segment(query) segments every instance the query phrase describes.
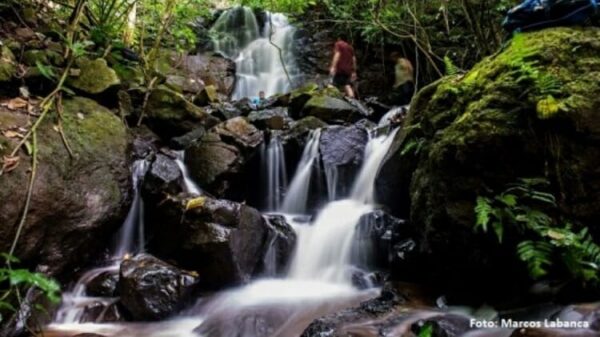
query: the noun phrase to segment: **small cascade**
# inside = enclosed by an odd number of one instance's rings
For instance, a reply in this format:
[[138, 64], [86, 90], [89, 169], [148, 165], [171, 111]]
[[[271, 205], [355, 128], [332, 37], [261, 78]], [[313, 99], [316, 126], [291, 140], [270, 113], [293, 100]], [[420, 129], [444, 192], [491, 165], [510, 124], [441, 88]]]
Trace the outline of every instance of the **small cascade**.
[[136, 160], [133, 165], [132, 170], [132, 181], [134, 196], [132, 204], [125, 221], [120, 230], [117, 237], [117, 244], [115, 248], [113, 256], [117, 258], [122, 258], [125, 254], [132, 253], [135, 251], [142, 252], [144, 248], [144, 204], [141, 196], [140, 189], [143, 178], [148, 169], [149, 163], [145, 160]]
[[118, 273], [121, 259], [129, 254], [139, 252], [143, 252], [145, 236], [144, 229], [144, 206], [140, 188], [149, 166], [148, 160], [136, 160], [132, 166], [132, 182], [134, 194], [133, 201], [126, 218], [117, 235], [117, 243], [111, 253], [112, 263], [108, 266], [91, 269], [82, 275], [70, 292], [63, 292], [61, 305], [56, 314], [54, 323], [71, 324], [79, 323], [83, 317], [87, 308], [93, 305], [100, 305], [105, 308], [116, 302], [116, 298], [89, 297], [86, 292], [88, 283], [95, 278], [104, 273]]
[[279, 133], [273, 132], [267, 147], [264, 151], [264, 162], [266, 162], [266, 184], [267, 210], [273, 211], [279, 209], [282, 198], [283, 192], [287, 185], [287, 176], [285, 162], [285, 157], [283, 147]]
[[176, 162], [182, 174], [183, 178], [184, 189], [188, 193], [196, 195], [201, 195], [202, 191], [200, 187], [196, 184], [190, 176], [184, 161], [185, 155], [185, 151], [176, 151]]
[[291, 89], [291, 82], [299, 73], [293, 53], [293, 37], [295, 30], [290, 24], [286, 16], [279, 13], [266, 13], [266, 19], [263, 27], [259, 29], [256, 18], [251, 9], [244, 7], [237, 7], [223, 13], [212, 29], [215, 49], [234, 61], [236, 65], [236, 85], [231, 99], [238, 100], [245, 97], [257, 97], [260, 91], [264, 91], [266, 96], [287, 92]]
[[391, 109], [382, 117], [381, 118], [378, 123], [378, 127], [384, 127], [389, 125], [399, 116], [404, 115], [409, 108], [408, 104], [407, 106], [403, 106], [395, 107]]
[[367, 144], [365, 151], [365, 158], [361, 169], [352, 189], [351, 195], [351, 199], [364, 203], [371, 204], [375, 203], [374, 190], [374, 184], [379, 168], [389, 149], [399, 129], [395, 129], [388, 135], [384, 135], [376, 138], [372, 138]]
[[281, 210], [283, 213], [296, 214], [305, 214], [307, 210], [307, 204], [312, 174], [316, 165], [318, 169], [320, 159], [319, 154], [319, 142], [321, 133], [320, 129], [311, 131], [305, 147], [301, 159], [296, 169], [296, 172], [286, 193]]
[[255, 15], [251, 8], [239, 6], [223, 12], [211, 29], [211, 33], [215, 51], [219, 52], [230, 59], [235, 59], [241, 50], [245, 48], [251, 42], [259, 38], [260, 32]]
[[296, 250], [288, 276], [292, 279], [312, 279], [316, 278], [324, 281], [351, 284], [352, 268], [350, 268], [352, 256], [361, 256], [361, 252], [353, 252], [352, 249], [360, 246], [353, 245], [355, 233], [355, 228], [361, 217], [374, 209], [374, 181], [380, 165], [398, 130], [394, 130], [390, 135], [370, 139], [365, 150], [365, 159], [352, 189], [351, 198], [343, 200], [330, 202], [319, 214], [312, 226], [300, 226], [296, 227], [298, 239]]
[[326, 185], [327, 183], [328, 199], [329, 201], [333, 201], [337, 199], [338, 195], [337, 187], [339, 182], [339, 177], [338, 170], [336, 166], [325, 166]]

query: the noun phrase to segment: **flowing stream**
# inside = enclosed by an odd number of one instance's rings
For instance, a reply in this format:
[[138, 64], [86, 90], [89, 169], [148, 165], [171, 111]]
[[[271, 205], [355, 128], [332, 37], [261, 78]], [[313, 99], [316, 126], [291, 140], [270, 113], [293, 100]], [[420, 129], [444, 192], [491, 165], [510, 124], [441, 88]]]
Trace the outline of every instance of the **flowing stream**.
[[263, 26], [259, 28], [259, 24], [253, 11], [246, 7], [237, 7], [223, 13], [212, 28], [213, 43], [216, 51], [233, 60], [236, 64], [236, 85], [231, 99], [238, 100], [245, 97], [257, 97], [262, 90], [268, 98], [268, 96], [289, 91], [292, 83], [299, 72], [293, 53], [293, 37], [295, 30], [284, 14], [265, 12]]
[[[66, 336], [84, 332], [123, 337], [148, 336], [165, 337], [193, 336], [214, 337], [278, 337], [299, 336], [309, 323], [316, 318], [361, 302], [376, 295], [377, 289], [359, 290], [352, 285], [353, 256], [357, 255], [353, 243], [355, 228], [362, 216], [373, 210], [373, 183], [380, 164], [395, 134], [395, 130], [389, 135], [371, 139], [366, 147], [364, 163], [356, 179], [349, 199], [330, 202], [318, 213], [312, 224], [293, 224], [298, 236], [296, 247], [287, 276], [280, 278], [263, 278], [239, 288], [218, 293], [210, 297], [201, 299], [194, 305], [170, 320], [156, 323], [78, 323], [82, 312], [73, 310], [72, 298], [79, 298], [77, 305], [84, 305], [92, 301], [102, 301], [106, 305], [113, 303], [115, 299], [99, 299], [85, 296], [85, 283], [103, 272], [116, 272], [117, 265], [95, 269], [85, 274], [71, 293], [66, 294], [60, 316], [48, 329], [48, 336]], [[299, 168], [310, 167], [310, 162], [317, 160], [319, 131], [315, 131], [309, 138]], [[303, 181], [305, 186], [310, 175], [300, 168], [292, 181]], [[295, 198], [299, 210], [306, 202], [306, 197]], [[139, 181], [135, 174], [134, 169], [134, 181]]]

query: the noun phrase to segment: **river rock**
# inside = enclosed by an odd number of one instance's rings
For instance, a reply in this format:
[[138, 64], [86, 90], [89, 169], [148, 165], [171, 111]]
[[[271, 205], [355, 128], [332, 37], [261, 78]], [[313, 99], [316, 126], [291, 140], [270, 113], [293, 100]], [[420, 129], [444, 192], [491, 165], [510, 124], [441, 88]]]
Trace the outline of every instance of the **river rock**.
[[358, 172], [363, 159], [365, 147], [368, 141], [368, 132], [363, 128], [357, 125], [347, 126], [332, 126], [325, 129], [321, 135], [319, 147], [323, 164], [326, 170], [336, 171], [338, 176], [336, 190], [339, 196], [349, 193], [353, 179]]
[[143, 182], [143, 189], [145, 194], [156, 196], [166, 193], [171, 194], [176, 194], [181, 192], [182, 176], [181, 171], [176, 162], [166, 154], [157, 154], [146, 175]]
[[397, 218], [382, 210], [375, 210], [361, 217], [357, 226], [354, 244], [358, 251], [367, 253], [360, 262], [361, 266], [368, 269], [377, 266], [381, 268], [390, 269], [391, 264], [395, 258], [395, 252], [394, 245], [398, 243], [401, 238], [402, 227], [405, 223], [404, 220]]
[[212, 115], [217, 117], [223, 120], [227, 120], [233, 118], [238, 117], [242, 115], [242, 111], [235, 106], [229, 102], [224, 102], [220, 103], [215, 103], [211, 104], [212, 111]]
[[598, 232], [596, 221], [600, 215], [600, 149], [597, 142], [600, 137], [600, 83], [596, 70], [600, 65], [600, 60], [594, 56], [600, 52], [600, 30], [558, 27], [515, 36], [502, 52], [481, 62], [465, 75], [446, 77], [421, 90], [414, 100], [402, 131], [398, 133], [377, 178], [376, 187], [378, 198], [400, 217], [407, 217], [424, 264], [429, 267], [418, 271], [426, 280], [440, 280], [442, 286], [470, 294], [502, 297], [505, 292], [528, 288], [531, 283], [524, 264], [518, 260], [515, 251], [516, 244], [526, 239], [507, 224], [504, 229], [505, 239], [501, 245], [491, 233], [486, 235], [474, 230], [476, 198], [500, 193], [523, 177], [545, 177], [550, 183], [550, 192], [556, 195], [560, 216], [588, 226], [595, 237]]
[[100, 274], [94, 278], [87, 284], [86, 288], [86, 292], [88, 295], [102, 297], [114, 297], [118, 294], [119, 274], [116, 270], [114, 271], [106, 271]]
[[160, 255], [176, 261], [183, 267], [198, 271], [203, 287], [217, 289], [248, 281], [252, 275], [259, 272], [271, 235], [274, 230], [257, 210], [246, 205], [225, 200], [220, 200], [207, 197], [187, 198], [180, 196], [168, 196], [157, 207], [156, 213], [151, 218], [155, 235], [152, 245]]
[[80, 72], [77, 77], [69, 77], [67, 82], [69, 86], [88, 94], [99, 94], [110, 88], [120, 84], [120, 80], [115, 71], [107, 65], [106, 60], [101, 58], [93, 60], [85, 58], [81, 58], [76, 61], [76, 66], [79, 68]]
[[[124, 125], [111, 111], [86, 98], [75, 97], [63, 100], [62, 123], [63, 131], [73, 153], [73, 158], [68, 152], [59, 133], [53, 129], [54, 123], [49, 119], [43, 122], [38, 131], [38, 167], [36, 171], [36, 179], [31, 198], [31, 206], [14, 254], [25, 263], [37, 264], [51, 275], [56, 275], [87, 262], [108, 240], [123, 218], [130, 195], [130, 174], [127, 159], [129, 139]], [[0, 251], [8, 251], [14, 237], [26, 197], [30, 166], [30, 158], [22, 150], [19, 154], [19, 165], [12, 172], [4, 172], [0, 177]], [[0, 109], [0, 129], [4, 130], [30, 126], [28, 115]], [[17, 140], [0, 135], [0, 157], [7, 156]]]
[[279, 101], [284, 105], [288, 105], [289, 113], [290, 116], [295, 119], [298, 119], [302, 117], [302, 111], [306, 103], [317, 93], [319, 87], [316, 83], [311, 83], [299, 88], [294, 90], [287, 95], [280, 96]]
[[205, 128], [199, 127], [187, 133], [182, 136], [172, 138], [170, 141], [170, 145], [172, 149], [179, 150], [184, 150], [190, 146], [195, 142], [201, 140], [206, 133]]
[[267, 248], [264, 255], [262, 267], [264, 275], [271, 276], [280, 275], [287, 271], [288, 263], [291, 262], [297, 238], [296, 233], [292, 227], [287, 222], [284, 216], [272, 214], [273, 215], [265, 215], [266, 224], [269, 228], [269, 236], [267, 239]]
[[287, 109], [282, 107], [278, 107], [270, 109], [262, 110], [251, 112], [248, 117], [248, 120], [253, 124], [260, 129], [264, 130], [265, 129], [282, 130], [291, 120], [287, 115]]
[[187, 149], [185, 161], [189, 168], [190, 174], [199, 185], [204, 187], [211, 193], [217, 196], [224, 197], [235, 200], [244, 200], [249, 188], [246, 178], [253, 175], [246, 164], [255, 156], [263, 142], [263, 133], [240, 116], [226, 121], [216, 126], [199, 141], [193, 144]]
[[174, 266], [147, 254], [140, 254], [132, 258], [124, 260], [121, 264], [120, 270], [119, 285], [120, 302], [136, 320], [158, 320], [167, 317], [178, 309], [197, 283], [198, 278], [195, 274], [186, 272]]
[[184, 98], [182, 94], [173, 91], [165, 86], [161, 85], [151, 92], [148, 99], [145, 116], [144, 120], [152, 130], [162, 137], [168, 138], [173, 137], [180, 136], [199, 127], [209, 128], [215, 125], [219, 122], [217, 118], [213, 117], [201, 108], [193, 104]]
[[217, 88], [213, 85], [207, 85], [200, 91], [198, 95], [194, 100], [194, 104], [196, 104], [200, 106], [205, 106], [210, 104], [219, 102], [219, 96], [218, 98]]
[[464, 335], [468, 331], [472, 329], [470, 325], [470, 319], [469, 317], [453, 314], [443, 314], [420, 320], [412, 324], [411, 328], [412, 332], [418, 336], [425, 326], [431, 326], [431, 337], [459, 337]]

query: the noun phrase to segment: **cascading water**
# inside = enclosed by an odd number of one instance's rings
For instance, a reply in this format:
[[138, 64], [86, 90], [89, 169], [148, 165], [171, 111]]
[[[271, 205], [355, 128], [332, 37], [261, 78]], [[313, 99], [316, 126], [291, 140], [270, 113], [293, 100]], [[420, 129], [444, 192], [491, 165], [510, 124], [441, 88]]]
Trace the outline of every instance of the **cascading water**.
[[280, 211], [284, 213], [295, 214], [306, 214], [309, 191], [311, 183], [311, 178], [316, 166], [319, 167], [319, 143], [321, 132], [320, 128], [311, 132], [300, 161], [296, 169], [296, 172], [292, 181], [287, 191]]
[[134, 194], [133, 201], [126, 218], [118, 233], [117, 238], [116, 245], [111, 253], [111, 258], [113, 261], [112, 265], [92, 269], [82, 275], [70, 292], [63, 293], [61, 305], [55, 316], [55, 323], [71, 324], [80, 322], [84, 316], [86, 308], [92, 305], [100, 305], [105, 308], [116, 302], [117, 298], [111, 298], [91, 297], [86, 294], [86, 290], [88, 283], [96, 277], [104, 273], [118, 273], [120, 260], [128, 254], [132, 254], [136, 252], [142, 252], [144, 248], [144, 209], [143, 200], [140, 192], [140, 188], [149, 165], [148, 161], [144, 160], [136, 160], [132, 167], [132, 182]]
[[[297, 231], [297, 244], [288, 274], [285, 278], [257, 280], [241, 288], [219, 293], [208, 299], [202, 299], [197, 304], [170, 321], [154, 323], [108, 324], [56, 324], [49, 327], [50, 331], [60, 332], [71, 331], [97, 333], [107, 336], [154, 337], [198, 336], [207, 337], [276, 337], [299, 336], [309, 323], [316, 318], [358, 303], [376, 295], [377, 289], [360, 291], [353, 286], [351, 280], [353, 266], [351, 261], [355, 228], [362, 216], [372, 210], [373, 191], [372, 186], [381, 161], [394, 136], [395, 132], [388, 136], [371, 139], [366, 149], [365, 160], [354, 185], [351, 199], [331, 202], [318, 214], [313, 225], [293, 224]], [[311, 138], [316, 142], [318, 137], [313, 134]], [[309, 153], [314, 144], [306, 147]]]
[[185, 157], [185, 153], [182, 149], [182, 151], [176, 151], [176, 157], [175, 161], [179, 168], [182, 174], [183, 178], [183, 183], [185, 191], [191, 194], [198, 195], [202, 195], [202, 190], [193, 180], [189, 175], [187, 168], [184, 161]]
[[282, 198], [283, 191], [287, 185], [287, 175], [286, 171], [284, 151], [280, 136], [278, 133], [274, 132], [271, 136], [269, 143], [263, 153], [264, 158], [263, 162], [266, 162], [266, 176], [264, 180], [266, 180], [266, 201], [268, 210], [273, 211], [279, 209]]
[[293, 37], [295, 29], [290, 25], [286, 15], [266, 12], [264, 25], [260, 30], [255, 16], [251, 9], [244, 7], [237, 7], [223, 13], [212, 29], [215, 50], [236, 62], [236, 85], [231, 99], [237, 100], [246, 97], [258, 96], [259, 92], [263, 91], [266, 96], [287, 92], [291, 89], [291, 84], [299, 72], [293, 53]]

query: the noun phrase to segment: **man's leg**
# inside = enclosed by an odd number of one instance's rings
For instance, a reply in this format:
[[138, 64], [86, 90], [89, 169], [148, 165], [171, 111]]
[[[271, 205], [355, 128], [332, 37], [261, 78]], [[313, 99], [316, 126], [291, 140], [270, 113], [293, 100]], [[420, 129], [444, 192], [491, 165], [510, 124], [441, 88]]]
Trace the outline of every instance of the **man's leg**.
[[349, 85], [345, 85], [344, 88], [346, 96], [351, 98], [355, 98], [355, 96], [351, 85], [347, 84]]

